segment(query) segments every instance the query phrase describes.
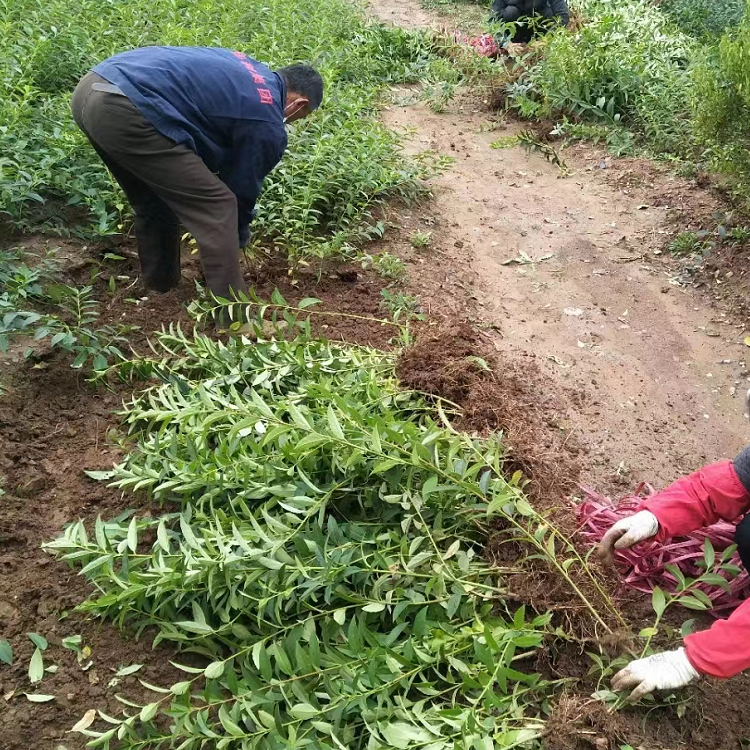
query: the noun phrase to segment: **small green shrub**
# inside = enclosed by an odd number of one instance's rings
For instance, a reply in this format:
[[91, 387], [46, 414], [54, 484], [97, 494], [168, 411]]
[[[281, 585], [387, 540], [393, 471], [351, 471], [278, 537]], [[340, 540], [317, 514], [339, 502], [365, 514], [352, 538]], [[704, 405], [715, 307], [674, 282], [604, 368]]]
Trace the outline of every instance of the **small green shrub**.
[[739, 25], [745, 14], [745, 0], [666, 0], [659, 6], [677, 25], [681, 30], [690, 35], [708, 42], [712, 41], [722, 34], [727, 29]]
[[669, 244], [668, 249], [672, 254], [682, 256], [694, 254], [702, 251], [706, 245], [705, 239], [702, 239], [698, 233], [691, 231], [685, 231], [678, 234], [676, 238]]
[[432, 242], [432, 232], [426, 231], [414, 231], [410, 237], [410, 242], [413, 247], [418, 249], [422, 249], [430, 246]]
[[659, 151], [683, 151], [692, 138], [689, 120], [689, 76], [690, 40], [672, 28], [660, 10], [645, 0], [638, 0], [617, 4], [601, 0], [588, 0], [580, 5], [586, 20], [574, 34], [562, 28], [548, 37], [543, 57], [515, 83], [509, 86], [510, 102], [523, 113], [541, 117], [558, 117], [566, 114], [610, 126], [626, 125]]
[[736, 183], [737, 190], [746, 200], [750, 198], [750, 111], [750, 20], [746, 17], [738, 29], [724, 34], [714, 53], [707, 56], [695, 72], [695, 88], [693, 101], [696, 133], [707, 147], [707, 152], [714, 167], [738, 179]]
[[104, 370], [112, 360], [119, 360], [125, 358], [119, 347], [128, 345], [124, 334], [134, 329], [126, 326], [96, 325], [100, 315], [99, 305], [94, 297], [92, 286], [76, 287], [57, 282], [59, 271], [52, 258], [46, 258], [32, 267], [26, 264], [19, 250], [0, 251], [0, 353], [7, 351], [11, 341], [20, 341], [26, 345], [25, 356], [31, 356], [41, 341], [47, 341], [50, 346], [70, 353], [73, 357], [71, 366], [77, 369], [90, 364], [95, 372]]

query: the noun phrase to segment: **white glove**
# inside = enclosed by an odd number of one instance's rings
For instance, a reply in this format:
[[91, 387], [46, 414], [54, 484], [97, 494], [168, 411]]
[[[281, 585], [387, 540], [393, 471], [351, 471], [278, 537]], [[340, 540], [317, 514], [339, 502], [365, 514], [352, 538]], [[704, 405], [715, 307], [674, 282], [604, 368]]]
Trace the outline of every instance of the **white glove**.
[[634, 702], [656, 689], [673, 689], [682, 687], [699, 678], [701, 674], [696, 671], [689, 661], [683, 647], [676, 650], [657, 654], [641, 659], [635, 660], [616, 674], [612, 680], [612, 690], [617, 691], [635, 687], [628, 699]]
[[642, 510], [633, 515], [617, 521], [605, 534], [600, 544], [599, 551], [600, 556], [611, 560], [614, 549], [623, 549], [656, 535], [659, 529], [657, 517], [648, 510]]

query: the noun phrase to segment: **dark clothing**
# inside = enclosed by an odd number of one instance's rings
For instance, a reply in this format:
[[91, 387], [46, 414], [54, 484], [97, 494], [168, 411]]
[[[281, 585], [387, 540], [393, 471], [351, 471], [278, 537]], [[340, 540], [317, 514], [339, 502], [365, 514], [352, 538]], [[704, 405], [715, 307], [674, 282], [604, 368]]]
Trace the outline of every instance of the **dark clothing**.
[[750, 494], [750, 446], [748, 446], [739, 453], [734, 459], [733, 464], [735, 470], [740, 481]]
[[[737, 545], [737, 550], [741, 560], [746, 570], [750, 571], [750, 513], [743, 518], [743, 520], [736, 527], [734, 540]], [[750, 446], [748, 446], [736, 456], [733, 462], [733, 466], [739, 480], [746, 490], [750, 493]]]
[[748, 571], [750, 571], [750, 515], [746, 515], [737, 525], [735, 530], [734, 541], [737, 546], [737, 551], [744, 567]]
[[193, 235], [199, 246], [202, 264], [209, 288], [218, 296], [229, 296], [230, 290], [245, 291], [238, 256], [237, 201], [234, 194], [187, 144], [174, 142], [157, 131], [127, 97], [92, 89], [92, 84], [106, 81], [95, 73], [90, 73], [78, 84], [72, 99], [73, 117], [124, 191], [135, 212], [135, 230], [144, 283], [156, 291], [167, 291], [180, 281], [180, 222]]
[[94, 71], [121, 89], [143, 115], [160, 133], [176, 143], [186, 145], [202, 159], [211, 171], [216, 173], [237, 197], [239, 223], [243, 230], [251, 220], [255, 204], [266, 176], [279, 162], [288, 143], [283, 114], [286, 93], [283, 78], [260, 63], [238, 52], [219, 48], [183, 47], [147, 47], [118, 54], [96, 66]]
[[529, 43], [535, 35], [548, 32], [557, 22], [567, 27], [570, 19], [568, 6], [566, 0], [494, 0], [492, 4], [492, 11], [494, 19], [501, 22], [515, 22], [516, 26], [512, 42], [517, 43]]

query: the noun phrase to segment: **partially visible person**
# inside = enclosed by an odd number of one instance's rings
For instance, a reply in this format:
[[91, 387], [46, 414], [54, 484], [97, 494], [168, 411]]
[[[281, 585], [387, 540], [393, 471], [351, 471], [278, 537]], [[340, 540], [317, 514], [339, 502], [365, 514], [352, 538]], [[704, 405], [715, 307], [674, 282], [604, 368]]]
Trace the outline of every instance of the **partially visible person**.
[[[743, 516], [736, 527], [735, 540], [743, 567], [750, 571], [750, 514], [745, 515], [750, 509], [750, 445], [733, 460], [709, 465], [694, 473], [678, 480], [659, 493], [644, 501], [636, 513], [615, 523], [606, 533], [600, 545], [600, 555], [610, 559], [615, 550], [628, 548], [642, 541], [654, 538], [662, 544], [670, 539], [710, 525], [721, 519], [731, 522]], [[636, 700], [657, 689], [673, 689], [681, 687], [705, 675], [723, 678], [733, 677], [750, 667], [750, 600], [743, 602], [726, 620], [717, 620], [709, 629], [686, 636], [683, 647], [633, 661], [615, 675], [612, 681], [613, 690], [632, 688], [631, 699]]]
[[221, 48], [160, 46], [142, 48], [120, 53], [100, 63], [79, 82], [71, 100], [74, 119], [122, 188], [135, 213], [135, 232], [144, 286], [162, 293], [176, 286], [180, 279], [180, 223], [191, 233], [197, 242], [207, 285], [215, 295], [228, 298], [246, 290], [239, 262], [239, 249], [249, 241], [249, 226], [265, 178], [281, 159], [287, 145], [286, 123], [305, 117], [320, 106], [323, 95], [323, 78], [311, 67], [297, 64], [274, 71], [243, 53]]
[[493, 0], [492, 7], [492, 16], [494, 20], [501, 22], [515, 22], [515, 32], [509, 41], [515, 44], [531, 42], [534, 37], [546, 33], [558, 24], [567, 26], [570, 19], [569, 9], [566, 0]]

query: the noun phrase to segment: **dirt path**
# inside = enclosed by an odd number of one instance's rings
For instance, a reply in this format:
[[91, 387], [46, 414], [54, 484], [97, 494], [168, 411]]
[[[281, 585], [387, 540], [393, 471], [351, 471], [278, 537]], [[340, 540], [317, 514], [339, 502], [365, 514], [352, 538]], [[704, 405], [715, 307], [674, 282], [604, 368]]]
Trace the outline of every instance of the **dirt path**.
[[[532, 354], [572, 405], [560, 426], [575, 433], [590, 454], [582, 479], [607, 488], [613, 478], [631, 487], [643, 479], [659, 485], [710, 460], [732, 456], [749, 442], [744, 397], [748, 387], [743, 327], [734, 326], [692, 290], [670, 283], [671, 271], [658, 254], [672, 230], [668, 218], [684, 203], [709, 209], [712, 199], [691, 184], [638, 162], [613, 160], [587, 146], [565, 151], [568, 175], [540, 156], [517, 147], [492, 149], [492, 141], [514, 135], [522, 126], [511, 123], [504, 129], [489, 129], [489, 113], [460, 100], [440, 115], [421, 105], [389, 105], [382, 114], [388, 126], [410, 130], [409, 151], [431, 150], [455, 157], [454, 165], [433, 183], [436, 199], [427, 208], [433, 219], [434, 246], [457, 272], [469, 278], [463, 292], [473, 298], [485, 327], [500, 330], [496, 345]], [[375, 0], [372, 11], [384, 20], [411, 27], [436, 24], [415, 0], [400, 3], [396, 14], [392, 2]], [[539, 262], [506, 263], [525, 256]]]

